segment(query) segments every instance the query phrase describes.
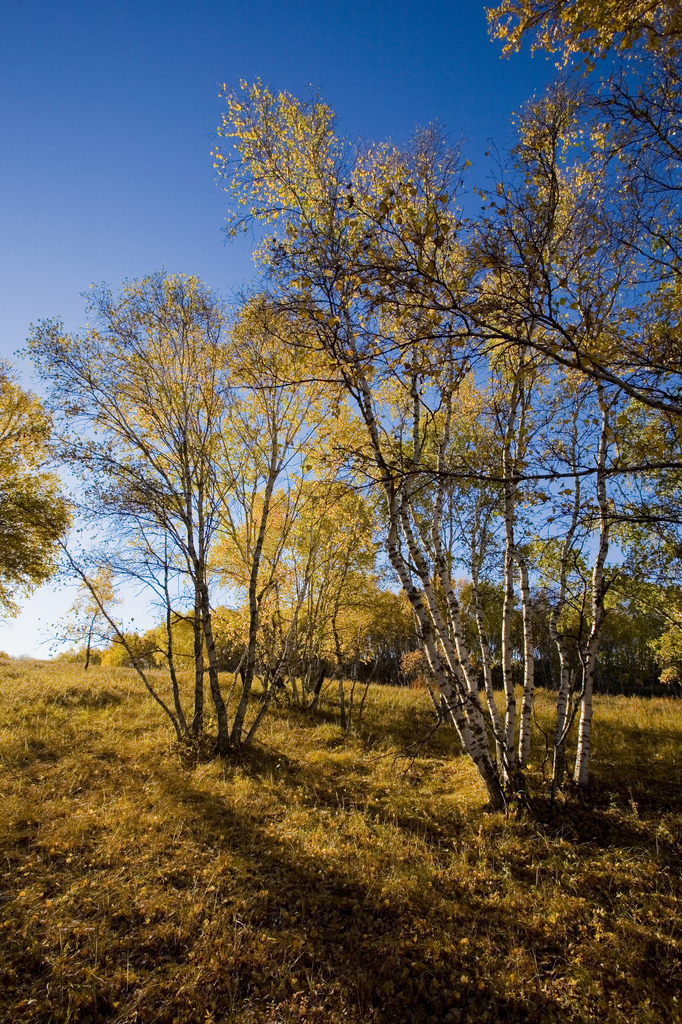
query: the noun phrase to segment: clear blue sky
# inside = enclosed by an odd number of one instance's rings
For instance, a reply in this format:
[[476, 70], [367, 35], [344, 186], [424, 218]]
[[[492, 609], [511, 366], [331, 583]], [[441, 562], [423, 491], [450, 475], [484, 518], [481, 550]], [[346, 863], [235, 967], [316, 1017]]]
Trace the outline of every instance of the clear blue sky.
[[[510, 142], [509, 115], [554, 75], [552, 61], [524, 54], [501, 60], [499, 44], [489, 41], [483, 4], [475, 0], [421, 4], [399, 0], [319, 0], [315, 3], [298, 0], [112, 0], [104, 5], [80, 0], [3, 0], [0, 10], [0, 355], [6, 358], [23, 345], [31, 322], [58, 315], [72, 331], [83, 325], [83, 292], [91, 282], [119, 283], [164, 267], [171, 272], [194, 273], [227, 296], [252, 276], [248, 240], [225, 246], [222, 233], [227, 198], [215, 181], [209, 149], [222, 110], [218, 87], [260, 77], [269, 87], [299, 94], [317, 88], [339, 115], [341, 132], [350, 137], [405, 142], [415, 128], [437, 120], [454, 139], [465, 138], [473, 182], [485, 183], [488, 165], [483, 155], [491, 138], [503, 152]], [[40, 654], [39, 634], [70, 600], [46, 588], [29, 602], [19, 619], [0, 627], [0, 650]]]

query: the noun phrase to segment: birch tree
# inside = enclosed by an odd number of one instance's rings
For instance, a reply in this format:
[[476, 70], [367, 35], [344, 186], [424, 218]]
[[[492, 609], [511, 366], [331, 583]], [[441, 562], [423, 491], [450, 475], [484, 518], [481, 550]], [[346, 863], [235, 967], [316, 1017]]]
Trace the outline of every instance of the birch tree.
[[204, 725], [203, 646], [207, 652], [210, 690], [218, 727], [216, 749], [223, 754], [230, 745], [226, 710], [218, 678], [211, 619], [209, 555], [217, 524], [218, 502], [216, 456], [230, 394], [225, 379], [226, 358], [224, 318], [219, 302], [197, 279], [157, 274], [126, 286], [118, 300], [105, 288], [93, 291], [88, 308], [95, 325], [79, 337], [65, 334], [58, 321], [46, 321], [34, 329], [28, 344], [31, 356], [48, 389], [51, 407], [59, 419], [61, 457], [82, 479], [84, 487], [82, 510], [101, 521], [132, 526], [134, 533], [143, 525], [148, 543], [154, 537], [158, 547], [172, 541], [193, 589], [196, 668], [192, 732], [199, 735]]
[[[304, 104], [285, 94], [274, 96], [259, 84], [229, 99], [216, 158], [236, 201], [232, 232], [257, 220], [271, 230], [255, 254], [269, 277], [275, 303], [298, 319], [311, 343], [330, 359], [365, 427], [365, 469], [382, 493], [387, 555], [413, 610], [433, 677], [496, 808], [526, 787], [521, 766], [528, 756], [533, 687], [532, 566], [518, 532], [521, 500], [534, 508], [528, 522], [555, 499], [539, 485], [576, 474], [551, 462], [559, 438], [546, 422], [535, 446], [528, 444], [529, 390], [523, 372], [511, 375], [499, 442], [500, 462], [493, 470], [478, 453], [464, 457], [457, 440], [465, 384], [475, 379], [491, 379], [496, 362], [516, 354], [518, 367], [542, 367], [549, 395], [569, 370], [583, 371], [586, 350], [610, 366], [628, 316], [620, 302], [622, 290], [634, 281], [632, 254], [612, 235], [598, 245], [604, 220], [598, 192], [601, 154], [570, 170], [564, 168], [561, 149], [577, 142], [577, 99], [561, 91], [531, 109], [521, 124], [516, 185], [509, 191], [502, 182], [494, 198], [482, 192], [493, 211], [479, 223], [466, 223], [457, 204], [463, 166], [459, 155], [446, 149], [433, 132], [422, 133], [405, 153], [388, 146], [351, 151], [335, 134], [333, 113], [320, 101]], [[447, 538], [452, 479], [494, 483], [499, 490], [505, 554], [502, 574], [506, 599], [502, 639], [505, 712], [501, 722], [491, 700], [481, 704], [474, 654], [464, 633]], [[585, 648], [582, 674], [585, 746], [589, 729], [589, 695], [598, 644], [610, 514], [606, 497], [592, 582], [592, 635]], [[523, 661], [525, 679], [520, 746], [516, 748], [516, 713], [511, 661], [510, 623], [517, 577], [524, 617]], [[607, 405], [624, 390], [622, 375], [596, 372], [594, 362], [584, 372], [599, 383]], [[606, 465], [589, 459], [579, 470], [605, 481]]]
[[605, 564], [608, 553], [611, 521], [606, 483], [606, 474], [610, 435], [610, 408], [602, 387], [598, 391], [601, 420], [597, 454], [596, 495], [598, 526], [598, 536], [591, 583], [591, 626], [586, 646], [581, 652], [581, 658], [583, 675], [581, 695], [581, 706], [574, 778], [577, 785], [586, 786], [588, 781], [593, 709], [594, 678], [597, 654], [606, 612], [605, 597], [608, 584], [605, 575]]
[[[256, 298], [242, 309], [233, 333], [232, 363], [236, 371], [234, 385], [235, 400], [221, 435], [221, 478], [224, 482], [219, 513], [221, 542], [217, 566], [223, 583], [246, 592], [249, 624], [247, 645], [241, 670], [242, 689], [231, 728], [230, 743], [240, 745], [256, 667], [257, 646], [264, 608], [272, 592], [280, 583], [287, 546], [308, 499], [307, 476], [323, 468], [320, 460], [325, 438], [334, 424], [326, 421], [327, 403], [333, 404], [336, 390], [325, 378], [322, 365], [312, 372], [304, 332], [298, 337], [293, 331], [290, 317], [273, 309], [268, 303]], [[296, 620], [309, 588], [310, 565], [298, 582], [294, 621], [290, 623], [278, 660], [287, 659]], [[336, 468], [326, 466], [333, 480]]]
[[[414, 306], [398, 323], [389, 309], [377, 313], [371, 290], [355, 273], [364, 238], [369, 247], [368, 224], [382, 220], [392, 182], [405, 181], [393, 219], [413, 222], [422, 251], [437, 254], [445, 236], [436, 235], [444, 191], [443, 170], [427, 160], [418, 180], [394, 153], [374, 155], [348, 181], [342, 178], [342, 146], [333, 138], [331, 112], [319, 103], [306, 108], [286, 96], [274, 97], [257, 85], [245, 101], [232, 97], [229, 126], [244, 153], [233, 184], [255, 216], [282, 223], [283, 232], [262, 253], [280, 287], [282, 303], [302, 318], [318, 345], [331, 358], [365, 424], [368, 451], [384, 493], [387, 553], [417, 618], [431, 671], [456, 723], [464, 747], [477, 766], [495, 808], [505, 803], [500, 777], [489, 747], [488, 730], [462, 637], [459, 610], [443, 548], [441, 532], [451, 425], [463, 355], [453, 347], [451, 330], [445, 335]], [[441, 471], [441, 481], [435, 489], [428, 518], [418, 513], [415, 501], [425, 482], [423, 459], [429, 458], [429, 469]], [[401, 393], [392, 410], [382, 400], [381, 386], [391, 378]], [[441, 614], [434, 585], [436, 577], [446, 597], [446, 618]], [[448, 158], [445, 178], [457, 173], [456, 162]], [[288, 131], [294, 122], [297, 145], [290, 145]]]

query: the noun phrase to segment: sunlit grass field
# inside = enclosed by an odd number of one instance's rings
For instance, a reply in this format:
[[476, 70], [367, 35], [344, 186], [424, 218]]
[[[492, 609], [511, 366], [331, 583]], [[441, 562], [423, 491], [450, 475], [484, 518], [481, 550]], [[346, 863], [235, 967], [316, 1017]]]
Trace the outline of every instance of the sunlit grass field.
[[[315, 715], [282, 704], [266, 719], [252, 753], [231, 761], [188, 761], [132, 671], [8, 660], [0, 665], [1, 890], [0, 895], [0, 1020], [4, 1022], [291, 1022], [552, 1022], [682, 1021], [682, 702], [613, 697], [598, 699], [595, 718], [594, 781], [587, 800], [570, 794], [553, 811], [542, 797], [543, 735], [536, 729], [535, 814], [490, 815], [474, 769], [459, 753], [456, 736], [445, 728], [430, 736], [433, 720], [428, 694], [404, 689], [370, 686], [361, 720], [344, 739], [331, 693]], [[550, 723], [551, 694], [538, 693], [536, 718], [543, 729]]]

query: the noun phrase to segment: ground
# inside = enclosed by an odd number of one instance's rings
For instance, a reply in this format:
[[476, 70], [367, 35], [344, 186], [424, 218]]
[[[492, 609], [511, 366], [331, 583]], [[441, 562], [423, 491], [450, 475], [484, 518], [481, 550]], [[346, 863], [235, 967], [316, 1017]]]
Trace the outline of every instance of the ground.
[[[265, 722], [253, 752], [238, 759], [190, 761], [131, 671], [8, 660], [0, 665], [0, 1022], [274, 1023], [279, 1022], [402, 1024], [406, 1022], [650, 1022], [682, 1020], [682, 912], [680, 866], [682, 843], [682, 701], [611, 697], [596, 700], [593, 782], [586, 797], [569, 792], [552, 811], [539, 768], [545, 741], [536, 733], [533, 813], [490, 814], [475, 772], [448, 729], [433, 735], [429, 696], [407, 689], [370, 686], [361, 722], [344, 739], [331, 698], [313, 715], [281, 704]], [[537, 719], [543, 728], [550, 722], [551, 694], [538, 692]]]

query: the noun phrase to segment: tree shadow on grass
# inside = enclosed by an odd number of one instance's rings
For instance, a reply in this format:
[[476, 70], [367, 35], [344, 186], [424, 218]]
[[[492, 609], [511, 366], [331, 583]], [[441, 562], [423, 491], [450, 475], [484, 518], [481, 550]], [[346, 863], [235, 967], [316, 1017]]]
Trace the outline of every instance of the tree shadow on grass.
[[[410, 901], [384, 899], [380, 880], [366, 879], [302, 851], [295, 842], [268, 832], [254, 815], [236, 813], [225, 799], [195, 787], [191, 778], [168, 774], [162, 782], [169, 795], [198, 819], [235, 873], [214, 918], [215, 944], [224, 943], [233, 928], [240, 927], [240, 961], [224, 965], [229, 972], [229, 999], [242, 1005], [243, 1013], [260, 1006], [258, 1020], [292, 1020], [302, 1016], [314, 1022], [349, 1018], [379, 1024], [470, 1019], [479, 1022], [534, 1020], [528, 1001], [510, 1000], [477, 971], [476, 956], [469, 940], [473, 927], [487, 918], [486, 899], [474, 898], [452, 880], [440, 894], [413, 892]], [[228, 978], [218, 965], [211, 983], [218, 998]], [[537, 993], [543, 1008], [552, 1003]], [[279, 1016], [269, 1016], [276, 1006]]]
[[[280, 1006], [281, 1019], [294, 1019], [299, 1011], [310, 1020], [327, 1020], [341, 1008], [356, 1019], [378, 1023], [469, 1019], [482, 1022], [540, 1020], [554, 1012], [563, 1020], [584, 1019], [584, 1005], [574, 1014], [558, 1006], [549, 991], [561, 973], [570, 970], [566, 947], [553, 939], [543, 920], [533, 916], [533, 892], [537, 893], [538, 875], [528, 864], [528, 857], [540, 861], [547, 842], [521, 821], [515, 828], [522, 845], [503, 852], [492, 828], [483, 854], [471, 846], [471, 864], [488, 862], [486, 883], [467, 885], [466, 864], [462, 877], [453, 872], [432, 873], [437, 885], [416, 885], [402, 895], [385, 898], [381, 874], [364, 878], [355, 867], [306, 853], [297, 837], [265, 828], [258, 811], [238, 813], [219, 795], [195, 788], [192, 779], [167, 776], [164, 783], [172, 797], [199, 817], [219, 849], [248, 866], [226, 906], [237, 906], [243, 925], [242, 941], [248, 946], [246, 933], [264, 935], [277, 951], [276, 967], [245, 955], [239, 963], [239, 999], [245, 1005]], [[599, 872], [565, 879], [558, 873], [554, 887], [588, 907], [598, 904], [606, 914], [613, 910], [613, 900]], [[643, 942], [644, 970], [659, 984], [671, 953], [653, 929]], [[523, 999], [510, 997], [506, 983], [507, 961], [533, 957], [536, 984], [527, 984]], [[289, 787], [301, 787], [298, 767], [276, 755], [254, 756], [251, 768], [256, 777], [277, 767]], [[502, 906], [499, 896], [510, 880], [525, 891], [524, 909]], [[579, 844], [585, 831], [594, 831], [595, 818], [577, 807], [570, 821]], [[616, 833], [610, 823], [603, 847], [633, 842], [627, 823]], [[416, 822], [395, 820], [395, 828], [409, 835]], [[270, 972], [270, 995], [264, 993], [262, 968]], [[593, 965], [594, 979], [598, 978], [603, 965], [600, 958]], [[509, 826], [499, 816], [497, 837]]]
[[[302, 764], [273, 748], [258, 744], [233, 756], [228, 772], [238, 765], [241, 772], [256, 782], [274, 780], [288, 791], [290, 798], [303, 808], [336, 812], [340, 809], [347, 811], [357, 811], [372, 820], [386, 822], [421, 840], [437, 844], [446, 839], [453, 840], [461, 830], [464, 819], [456, 803], [441, 809], [438, 819], [424, 816], [416, 798], [413, 803], [404, 800], [401, 806], [396, 806], [389, 788], [372, 778], [372, 767], [360, 758], [344, 760], [324, 761]], [[416, 795], [420, 784], [420, 777], [414, 776], [409, 782]], [[405, 776], [403, 768], [396, 768], [396, 775]]]
[[[274, 1024], [304, 1020], [316, 1024], [353, 1020], [365, 1024], [433, 1024], [544, 1021], [581, 1022], [608, 1019], [596, 990], [606, 977], [624, 1010], [613, 1020], [639, 1019], [628, 1010], [649, 997], [648, 1021], [665, 1019], [661, 1003], [674, 992], [672, 956], [656, 923], [637, 928], [614, 902], [616, 890], [636, 898], [637, 878], [622, 876], [611, 893], [604, 864], [595, 854], [607, 850], [606, 837], [594, 847], [594, 871], [581, 874], [558, 857], [583, 853], [593, 814], [609, 813], [579, 806], [560, 820], [561, 836], [528, 820], [473, 814], [459, 821], [455, 846], [441, 851], [415, 820], [393, 819], [394, 832], [373, 828], [368, 806], [362, 808], [366, 829], [356, 833], [354, 849], [339, 843], [331, 853], [302, 827], [307, 813], [317, 830], [356, 824], [366, 782], [344, 774], [346, 791], [355, 801], [348, 815], [320, 785], [324, 774], [318, 765], [303, 766], [277, 751], [259, 750], [226, 767], [224, 785], [201, 766], [194, 772], [183, 771], [169, 758], [154, 761], [153, 786], [145, 800], [162, 809], [159, 838], [146, 857], [144, 833], [135, 839], [115, 873], [92, 874], [112, 889], [112, 902], [96, 900], [84, 866], [79, 884], [72, 887], [63, 947], [48, 946], [44, 926], [32, 923], [31, 903], [15, 902], [13, 913], [25, 915], [11, 932], [12, 974], [4, 974], [6, 1015], [0, 1020], [92, 1023], [106, 1019], [147, 1024], [226, 1022]], [[613, 954], [607, 963], [597, 929], [615, 930], [625, 920], [628, 965]], [[263, 787], [263, 801], [249, 782], [239, 800], [233, 799], [245, 774]], [[631, 845], [628, 822], [609, 839]], [[51, 1008], [39, 1005], [47, 987], [57, 994]], [[446, 810], [435, 816], [439, 828], [449, 827]], [[549, 907], [565, 921], [549, 926]], [[386, 863], [393, 845], [399, 855], [396, 864]]]
[[[422, 693], [388, 686], [382, 688], [389, 698], [395, 692], [414, 697], [411, 701], [392, 703], [388, 714], [381, 704], [381, 692], [374, 692], [360, 712], [363, 686], [355, 696], [351, 716], [352, 733], [368, 748], [377, 743], [400, 750], [420, 748], [421, 757], [456, 756], [461, 750], [461, 745], [454, 728], [443, 725], [436, 729], [437, 719], [429, 698]], [[270, 713], [276, 717], [291, 720], [298, 728], [313, 731], [323, 725], [337, 725], [339, 730], [338, 737], [324, 739], [325, 746], [341, 746], [346, 740], [341, 726], [338, 701], [326, 694], [315, 709], [305, 709], [291, 703], [272, 708]], [[256, 696], [251, 699], [255, 710], [260, 706], [260, 698]]]
[[617, 730], [612, 727], [608, 742], [596, 743], [592, 765], [592, 776], [597, 784], [594, 790], [596, 799], [604, 799], [603, 793], [625, 802], [634, 803], [653, 813], [682, 810], [682, 730], [657, 727], [653, 733], [619, 722]]

